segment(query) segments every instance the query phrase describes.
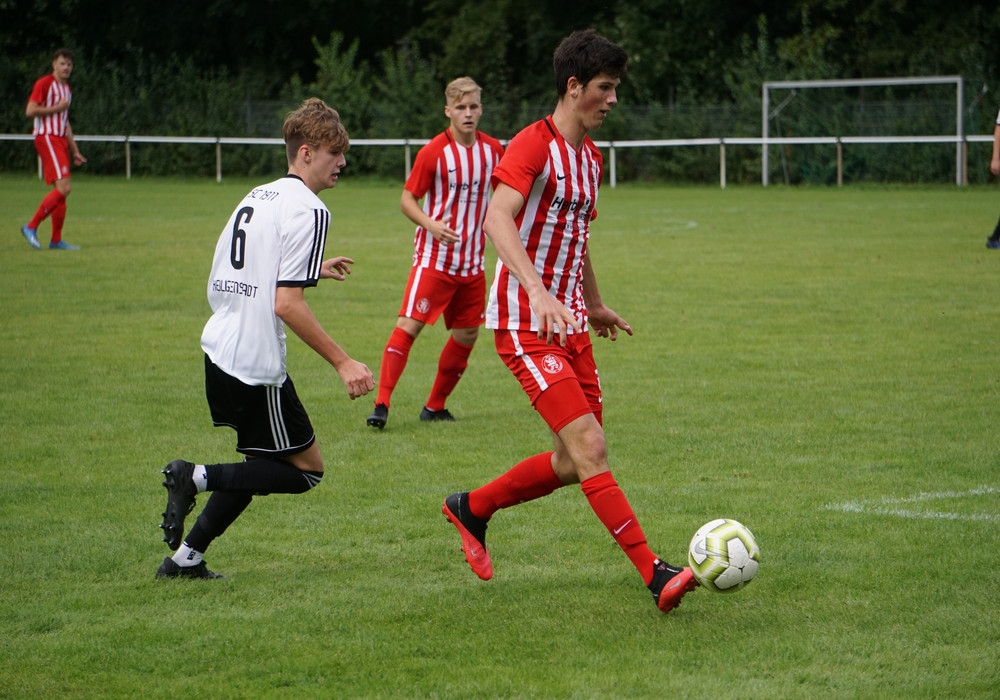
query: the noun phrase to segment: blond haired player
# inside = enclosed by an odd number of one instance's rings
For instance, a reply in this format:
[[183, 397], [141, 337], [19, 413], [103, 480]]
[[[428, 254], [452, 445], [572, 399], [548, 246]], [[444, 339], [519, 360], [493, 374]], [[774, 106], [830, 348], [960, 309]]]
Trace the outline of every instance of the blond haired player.
[[477, 131], [483, 111], [480, 86], [467, 76], [449, 82], [445, 90], [446, 104], [444, 112], [451, 125], [419, 150], [401, 196], [401, 211], [416, 225], [413, 260], [395, 327], [384, 348], [374, 409], [366, 424], [381, 430], [386, 424], [391, 396], [405, 368], [412, 345], [426, 324], [433, 324], [441, 315], [451, 333], [441, 352], [433, 385], [419, 418], [424, 421], [453, 421], [453, 416], [445, 407], [446, 401], [461, 378], [483, 322], [486, 289], [484, 266], [485, 237], [481, 226], [489, 200], [491, 175], [504, 150], [497, 139]]
[[[304, 289], [315, 286], [320, 279], [344, 280], [354, 261], [345, 257], [323, 258], [331, 214], [317, 194], [337, 184], [350, 140], [337, 112], [317, 98], [310, 98], [285, 119], [283, 131], [289, 168], [287, 176], [251, 190], [237, 206], [218, 240], [208, 284], [208, 297], [213, 313], [202, 332], [201, 345], [205, 355], [206, 393], [214, 425], [232, 427], [237, 433], [237, 451], [247, 456], [243, 463], [199, 464], [175, 459], [163, 470], [168, 497], [162, 524], [164, 540], [176, 554], [164, 559], [156, 573], [159, 578], [220, 578], [207, 568], [202, 557], [211, 542], [224, 533], [256, 495], [304, 493], [319, 484], [325, 469], [310, 421], [285, 367], [286, 327], [334, 367], [352, 401], [374, 389], [373, 375], [367, 366], [351, 358], [318, 322], [304, 298]], [[193, 509], [197, 492], [213, 492], [187, 536], [182, 539], [185, 516]]]

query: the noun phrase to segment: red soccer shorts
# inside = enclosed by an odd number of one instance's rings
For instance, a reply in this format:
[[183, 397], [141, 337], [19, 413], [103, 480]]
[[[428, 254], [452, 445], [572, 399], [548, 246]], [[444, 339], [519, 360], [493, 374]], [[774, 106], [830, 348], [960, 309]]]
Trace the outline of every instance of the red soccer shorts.
[[482, 325], [484, 321], [486, 286], [484, 273], [467, 277], [455, 276], [429, 268], [412, 267], [404, 294], [403, 301], [398, 315], [410, 318], [432, 326], [443, 313], [446, 328], [473, 328]]
[[34, 137], [34, 144], [41, 159], [43, 176], [47, 184], [51, 185], [58, 180], [70, 177], [70, 161], [68, 141], [63, 137], [45, 134]]
[[598, 372], [594, 358], [589, 333], [575, 333], [568, 336], [565, 348], [555, 342], [548, 344], [537, 338], [536, 332], [496, 330], [495, 343], [499, 356], [520, 382], [532, 405], [539, 413], [553, 432], [557, 433], [576, 418], [591, 413], [602, 421], [602, 396]]

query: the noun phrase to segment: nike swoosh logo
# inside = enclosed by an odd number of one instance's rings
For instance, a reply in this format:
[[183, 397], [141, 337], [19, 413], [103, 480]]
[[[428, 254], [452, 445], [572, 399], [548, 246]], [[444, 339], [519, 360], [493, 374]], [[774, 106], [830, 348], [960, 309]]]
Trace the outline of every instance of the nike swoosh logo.
[[616, 536], [622, 532], [632, 521], [632, 519], [630, 519], [627, 521], [622, 525], [618, 528], [614, 529], [614, 535], [617, 535]]
[[393, 348], [388, 348], [388, 352], [390, 353], [397, 354], [402, 356], [404, 353], [397, 349]]
[[712, 555], [716, 555], [716, 552], [710, 552], [706, 547], [704, 541], [699, 541], [694, 545], [694, 550], [695, 554], [707, 556]]
[[566, 177], [566, 175], [565, 174], [561, 175], [557, 174], [556, 178], [560, 181], [565, 179]]

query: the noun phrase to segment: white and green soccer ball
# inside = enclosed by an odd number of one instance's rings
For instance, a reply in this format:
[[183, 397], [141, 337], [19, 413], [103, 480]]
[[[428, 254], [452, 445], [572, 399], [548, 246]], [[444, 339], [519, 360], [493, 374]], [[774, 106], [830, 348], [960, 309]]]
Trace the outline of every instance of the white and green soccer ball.
[[702, 586], [712, 591], [726, 593], [738, 591], [754, 578], [759, 567], [760, 549], [751, 531], [737, 521], [730, 519], [717, 519], [703, 525], [694, 535], [689, 546], [688, 560], [694, 576]]

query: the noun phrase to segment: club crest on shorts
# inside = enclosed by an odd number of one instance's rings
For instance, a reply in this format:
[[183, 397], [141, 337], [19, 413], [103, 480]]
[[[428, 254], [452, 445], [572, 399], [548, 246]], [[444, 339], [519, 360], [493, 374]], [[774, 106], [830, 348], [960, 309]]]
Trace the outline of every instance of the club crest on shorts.
[[563, 363], [556, 355], [548, 354], [542, 358], [542, 370], [549, 374], [559, 374], [563, 369]]
[[422, 298], [417, 302], [416, 306], [416, 310], [420, 313], [424, 314], [428, 312], [430, 308], [430, 304], [428, 298]]

